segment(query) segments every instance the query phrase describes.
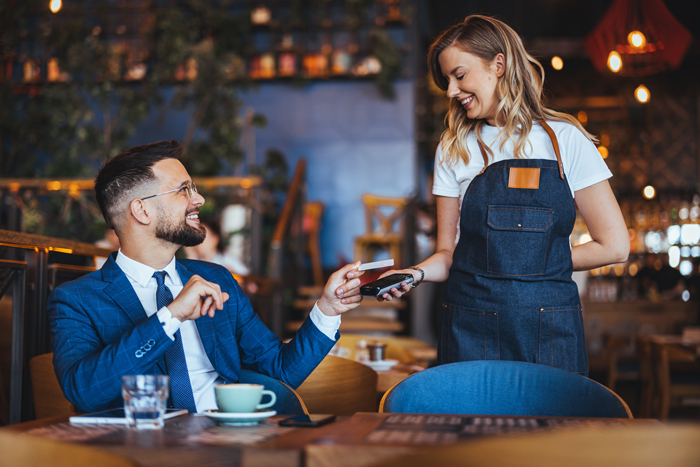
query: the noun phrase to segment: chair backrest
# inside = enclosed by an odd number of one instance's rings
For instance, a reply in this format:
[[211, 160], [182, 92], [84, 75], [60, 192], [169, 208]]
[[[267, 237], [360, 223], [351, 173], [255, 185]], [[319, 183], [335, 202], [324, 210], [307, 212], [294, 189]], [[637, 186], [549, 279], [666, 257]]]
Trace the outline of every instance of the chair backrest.
[[49, 465], [53, 467], [67, 467], [71, 466], [80, 467], [136, 467], [141, 464], [110, 452], [72, 443], [59, 442], [44, 437], [10, 432], [0, 432], [0, 467], [7, 467], [37, 465]]
[[297, 388], [297, 392], [303, 400], [309, 413], [324, 413], [342, 415], [351, 415], [357, 412], [375, 412], [377, 404], [377, 373], [367, 366], [352, 360], [328, 355], [324, 359], [302, 384]]
[[[364, 205], [366, 228], [366, 232], [370, 233], [393, 234], [397, 234], [401, 235], [403, 232], [403, 217], [407, 203], [407, 199], [399, 197], [387, 197], [369, 194], [363, 194], [361, 199]], [[397, 227], [395, 231], [394, 227], [395, 223]]]
[[532, 363], [493, 360], [461, 362], [443, 365], [427, 369], [410, 376], [387, 391], [380, 404], [380, 412], [471, 414], [514, 416], [551, 416], [633, 418], [629, 408], [618, 395], [604, 386], [588, 378], [556, 368]]
[[76, 411], [75, 406], [66, 399], [60, 386], [54, 371], [53, 360], [53, 353], [48, 353], [33, 357], [29, 362], [35, 414], [35, 418], [38, 419], [71, 413]]
[[269, 409], [277, 411], [278, 414], [296, 415], [301, 414], [309, 414], [303, 400], [295, 390], [285, 383], [269, 376], [258, 373], [251, 370], [242, 369], [239, 378], [240, 383], [262, 384], [265, 388], [274, 392], [276, 396], [276, 403]]

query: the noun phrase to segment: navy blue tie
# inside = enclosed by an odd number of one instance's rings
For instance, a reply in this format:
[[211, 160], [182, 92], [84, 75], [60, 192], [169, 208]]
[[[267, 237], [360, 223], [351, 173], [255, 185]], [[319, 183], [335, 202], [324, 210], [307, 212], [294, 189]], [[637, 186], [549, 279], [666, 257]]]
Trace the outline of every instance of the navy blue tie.
[[[186, 409], [191, 413], [197, 412], [185, 357], [180, 329], [174, 335], [175, 341], [172, 347], [166, 352], [165, 357], [166, 365], [170, 382], [170, 391], [173, 405], [177, 408], [182, 409]], [[164, 280], [167, 273], [164, 271], [156, 271], [153, 275], [157, 282], [158, 286], [156, 294], [157, 309], [167, 306], [173, 301], [173, 296], [169, 288], [165, 285]]]

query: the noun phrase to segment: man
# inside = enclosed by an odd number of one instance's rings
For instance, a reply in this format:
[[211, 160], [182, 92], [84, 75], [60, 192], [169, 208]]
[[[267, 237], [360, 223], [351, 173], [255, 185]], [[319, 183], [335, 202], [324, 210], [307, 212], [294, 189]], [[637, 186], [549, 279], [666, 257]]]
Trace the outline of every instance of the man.
[[293, 340], [285, 345], [261, 322], [231, 274], [221, 266], [199, 261], [174, 259], [180, 246], [194, 246], [203, 241], [206, 234], [198, 219], [198, 212], [204, 201], [178, 157], [183, 153], [180, 144], [173, 140], [133, 147], [107, 161], [95, 179], [96, 197], [108, 226], [115, 229], [122, 248], [111, 255], [100, 270], [58, 287], [50, 297], [49, 308], [55, 371], [65, 395], [81, 411], [94, 411], [121, 406], [121, 376], [133, 374], [169, 374], [171, 381], [171, 405], [199, 412], [217, 408], [213, 389], [217, 384], [237, 382], [242, 366], [271, 376], [297, 388], [334, 345], [341, 314], [360, 304], [358, 263], [345, 266], [331, 276], [320, 298]]

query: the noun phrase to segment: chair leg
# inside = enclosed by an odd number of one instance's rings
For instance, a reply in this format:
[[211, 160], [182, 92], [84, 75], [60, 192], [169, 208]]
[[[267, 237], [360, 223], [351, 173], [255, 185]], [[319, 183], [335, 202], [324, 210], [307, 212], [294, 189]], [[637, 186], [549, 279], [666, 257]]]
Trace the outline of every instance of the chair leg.
[[642, 379], [641, 384], [640, 406], [639, 417], [642, 418], [650, 418], [652, 414], [653, 381], [650, 379]]
[[0, 372], [0, 422], [5, 425], [9, 425], [9, 404], [8, 399], [5, 394], [2, 374]]
[[618, 374], [617, 367], [618, 362], [617, 355], [617, 350], [609, 352], [608, 360], [608, 364], [607, 387], [614, 392], [615, 388]]
[[647, 338], [640, 336], [637, 340], [637, 354], [640, 364], [640, 380], [641, 384], [640, 405], [640, 418], [648, 418], [652, 417], [653, 413], [652, 407], [654, 392], [653, 359], [651, 351], [651, 344]]
[[657, 356], [656, 360], [657, 364], [656, 371], [658, 394], [658, 409], [657, 418], [662, 421], [666, 421], [668, 418], [668, 414], [670, 406], [670, 368], [667, 348], [663, 345], [657, 347], [656, 352]]

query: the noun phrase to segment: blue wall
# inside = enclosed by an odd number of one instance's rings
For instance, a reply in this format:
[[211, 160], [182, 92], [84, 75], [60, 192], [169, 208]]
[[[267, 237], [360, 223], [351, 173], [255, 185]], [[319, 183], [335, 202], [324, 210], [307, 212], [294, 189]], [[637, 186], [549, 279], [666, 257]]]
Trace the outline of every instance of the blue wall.
[[[321, 233], [322, 260], [325, 267], [332, 268], [338, 266], [338, 256], [342, 255], [349, 260], [353, 260], [353, 238], [365, 231], [363, 208], [360, 197], [365, 192], [388, 196], [409, 196], [417, 192], [417, 159], [414, 138], [414, 85], [410, 79], [395, 83], [396, 98], [389, 101], [380, 95], [376, 85], [370, 81], [339, 80], [335, 81], [316, 81], [302, 88], [279, 82], [266, 83], [241, 96], [243, 101], [242, 113], [250, 108], [266, 117], [269, 125], [265, 128], [255, 130], [256, 142], [256, 164], [262, 164], [267, 149], [276, 148], [286, 155], [290, 168], [290, 177], [299, 157], [307, 160], [308, 200], [321, 200], [326, 206]], [[140, 126], [132, 141], [133, 145], [168, 139], [183, 139], [188, 119], [186, 113], [170, 111], [162, 125], [154, 114]]]
[[267, 148], [277, 148], [285, 154], [292, 170], [298, 158], [303, 157], [307, 163], [308, 199], [324, 201], [326, 207], [321, 234], [322, 259], [325, 267], [336, 267], [339, 253], [352, 261], [354, 237], [365, 231], [363, 208], [360, 198], [364, 192], [388, 196], [408, 196], [416, 192], [417, 166], [414, 139], [414, 89], [412, 80], [395, 83], [396, 99], [388, 100], [381, 97], [374, 83], [367, 81], [320, 81], [303, 88], [296, 88], [286, 84], [270, 83], [261, 85], [258, 90], [244, 95], [244, 108], [251, 107], [268, 118], [267, 128], [256, 130], [257, 162], [261, 162]]

